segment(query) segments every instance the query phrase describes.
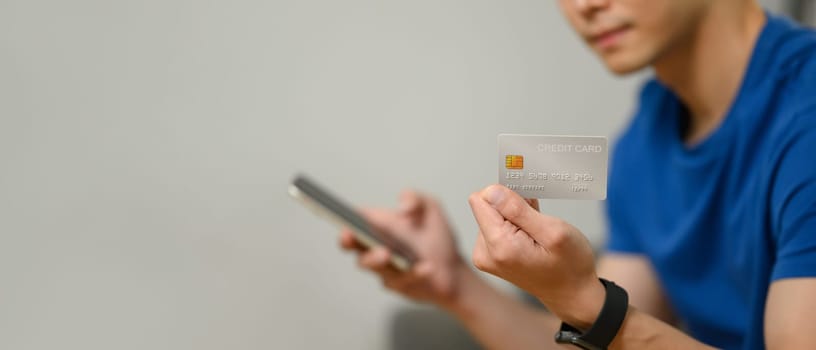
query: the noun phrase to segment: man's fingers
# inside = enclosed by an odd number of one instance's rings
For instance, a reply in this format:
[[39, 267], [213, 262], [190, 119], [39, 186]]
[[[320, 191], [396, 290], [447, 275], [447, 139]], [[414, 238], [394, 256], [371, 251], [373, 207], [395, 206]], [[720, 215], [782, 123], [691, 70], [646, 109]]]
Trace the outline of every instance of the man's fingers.
[[360, 267], [370, 270], [380, 277], [384, 286], [390, 289], [402, 292], [421, 282], [420, 279], [427, 277], [416, 273], [416, 271], [404, 272], [398, 270], [391, 265], [391, 253], [383, 247], [377, 247], [360, 254], [358, 258], [358, 263]]
[[390, 259], [390, 252], [386, 248], [382, 247], [376, 247], [361, 253], [358, 257], [358, 263], [360, 267], [376, 271], [381, 271], [388, 267]]
[[411, 190], [405, 190], [400, 194], [399, 203], [399, 210], [401, 214], [407, 216], [414, 217], [421, 213], [423, 207], [424, 201], [422, 197], [418, 192]]
[[407, 190], [402, 193], [400, 201], [400, 212], [403, 218], [406, 218], [412, 226], [426, 225], [432, 227], [436, 227], [442, 225], [447, 226], [447, 219], [438, 201], [431, 197], [420, 192]]
[[409, 240], [404, 236], [409, 236], [411, 231], [411, 225], [405, 218], [400, 215], [398, 211], [378, 208], [366, 208], [358, 210], [368, 222], [374, 230], [383, 235], [400, 241], [404, 243]]
[[339, 236], [339, 245], [345, 250], [352, 250], [354, 247], [354, 241], [352, 236], [351, 238], [351, 234], [346, 231], [342, 231]]
[[492, 185], [480, 192], [480, 196], [486, 204], [495, 209], [501, 217], [512, 223], [531, 235], [538, 233], [542, 230], [542, 224], [543, 216], [535, 209], [523, 198], [515, 192], [502, 185]]
[[418, 192], [411, 190], [405, 190], [401, 192], [399, 199], [398, 211], [401, 218], [411, 227], [416, 227], [420, 225], [424, 214], [426, 210], [425, 205], [425, 198]]
[[404, 292], [416, 286], [416, 285], [424, 283], [424, 280], [433, 273], [432, 266], [426, 262], [417, 262], [410, 271], [406, 272], [397, 273], [386, 278], [385, 277], [384, 283], [388, 288]]
[[476, 243], [472, 255], [472, 261], [475, 267], [480, 270], [486, 272], [491, 271], [493, 265], [492, 260], [489, 255], [488, 247], [485, 241], [485, 239], [482, 231], [480, 231], [477, 237]]
[[502, 229], [507, 223], [504, 217], [484, 199], [480, 192], [475, 192], [469, 198], [469, 202], [474, 216], [481, 231], [481, 236], [483, 236], [488, 245], [501, 239]]
[[366, 220], [370, 224], [376, 228], [383, 228], [391, 226], [399, 217], [399, 216], [395, 211], [386, 209], [376, 208], [362, 208], [357, 210]]
[[345, 250], [363, 252], [361, 251], [365, 251], [365, 247], [357, 241], [351, 230], [345, 229], [339, 234], [339, 243], [341, 247]]
[[525, 201], [534, 209], [538, 212], [540, 212], [540, 205], [538, 199], [535, 199], [525, 198]]

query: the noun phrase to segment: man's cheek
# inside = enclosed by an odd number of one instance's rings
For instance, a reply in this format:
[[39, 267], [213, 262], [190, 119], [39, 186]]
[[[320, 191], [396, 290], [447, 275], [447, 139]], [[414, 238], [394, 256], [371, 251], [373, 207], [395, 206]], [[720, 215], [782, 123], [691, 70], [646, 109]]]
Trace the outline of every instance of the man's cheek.
[[581, 18], [580, 14], [573, 9], [568, 9], [564, 8], [562, 12], [566, 20], [570, 26], [575, 32], [579, 34], [579, 35], [585, 31], [586, 25], [585, 21]]

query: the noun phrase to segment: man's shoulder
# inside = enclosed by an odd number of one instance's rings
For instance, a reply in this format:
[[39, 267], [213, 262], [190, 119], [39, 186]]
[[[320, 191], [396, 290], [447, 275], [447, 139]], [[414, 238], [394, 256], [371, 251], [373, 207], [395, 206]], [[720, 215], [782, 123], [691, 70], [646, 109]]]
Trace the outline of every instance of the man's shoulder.
[[[772, 169], [768, 177], [775, 213], [774, 217], [780, 221], [785, 208], [791, 208], [789, 200], [805, 189], [813, 186], [808, 183], [816, 181], [816, 163], [812, 162], [813, 152], [816, 147], [816, 31], [786, 22], [784, 29], [773, 45], [772, 64], [774, 70], [767, 80], [777, 97], [773, 99], [774, 105], [766, 110], [773, 112], [772, 121], [767, 130], [769, 152], [765, 168]], [[776, 233], [785, 231], [780, 229]]]
[[770, 28], [758, 44], [754, 59], [753, 67], [747, 74], [759, 74], [753, 77], [746, 76], [746, 80], [754, 81], [746, 88], [754, 91], [753, 98], [743, 99], [739, 102], [751, 107], [746, 113], [760, 113], [750, 118], [763, 127], [764, 132], [751, 135], [764, 137], [770, 140], [768, 144], [777, 149], [784, 143], [792, 142], [801, 137], [803, 133], [813, 133], [816, 117], [816, 55], [816, 31], [801, 26], [783, 17], [771, 16], [768, 24]]
[[777, 88], [785, 93], [784, 101], [790, 107], [796, 109], [807, 108], [802, 104], [816, 99], [812, 98], [816, 93], [816, 31], [793, 23], [786, 19], [772, 16], [769, 21], [777, 28], [778, 33], [766, 49], [772, 53], [768, 64], [775, 68], [770, 72], [772, 76], [764, 80], [770, 83], [777, 82], [782, 84]]
[[769, 79], [769, 83], [775, 84], [774, 89], [779, 96], [775, 101], [776, 106], [770, 110], [775, 111], [773, 136], [780, 142], [793, 141], [802, 137], [806, 134], [816, 133], [816, 31], [807, 28], [792, 26], [776, 47], [775, 57], [773, 79]]
[[767, 27], [759, 39], [757, 50], [767, 50], [773, 58], [768, 64], [790, 68], [799, 62], [808, 59], [816, 45], [816, 30], [800, 25], [785, 17], [775, 16], [771, 15], [768, 19]]

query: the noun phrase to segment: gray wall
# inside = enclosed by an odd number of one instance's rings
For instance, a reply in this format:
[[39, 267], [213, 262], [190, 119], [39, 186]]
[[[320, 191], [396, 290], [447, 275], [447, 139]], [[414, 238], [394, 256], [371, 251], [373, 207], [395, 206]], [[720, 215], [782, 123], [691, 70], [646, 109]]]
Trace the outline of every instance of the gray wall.
[[[287, 182], [296, 171], [308, 172], [357, 204], [392, 205], [399, 190], [408, 186], [434, 193], [448, 209], [464, 253], [470, 253], [476, 230], [466, 203], [467, 194], [495, 181], [495, 135], [502, 132], [615, 135], [631, 110], [638, 79], [617, 80], [609, 76], [567, 28], [552, 1], [422, 0], [408, 1], [334, 0], [220, 1], [90, 1], [5, 0], [0, 2], [0, 349], [379, 349], [388, 347], [393, 313], [411, 304], [382, 290], [377, 280], [357, 270], [351, 257], [337, 251], [334, 230], [284, 195]], [[603, 227], [598, 202], [545, 201], [542, 210], [569, 219], [600, 243]]]
[[805, 23], [806, 23], [812, 27], [816, 26], [816, 1], [812, 0], [797, 0], [801, 13], [797, 16]]

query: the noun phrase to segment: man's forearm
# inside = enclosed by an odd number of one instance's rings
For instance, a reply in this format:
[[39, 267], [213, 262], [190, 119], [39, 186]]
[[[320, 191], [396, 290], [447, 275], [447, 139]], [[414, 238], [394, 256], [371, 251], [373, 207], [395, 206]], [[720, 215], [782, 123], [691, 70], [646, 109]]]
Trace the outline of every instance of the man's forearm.
[[[613, 341], [609, 346], [610, 349], [710, 349], [712, 348], [698, 341], [670, 325], [650, 315], [630, 306], [622, 325]], [[606, 293], [602, 285], [592, 283], [592, 291], [586, 290], [582, 293], [576, 294], [584, 296], [584, 301], [577, 297], [565, 308], [554, 307], [553, 312], [561, 317], [569, 324], [580, 329], [588, 329], [595, 323], [601, 308], [596, 302], [603, 299]]]
[[630, 307], [621, 329], [615, 339], [610, 345], [609, 349], [715, 349], [696, 340], [677, 329], [655, 318], [632, 307]]
[[[503, 293], [490, 285], [473, 271], [469, 270], [460, 273], [459, 294], [450, 304], [441, 307], [458, 319], [483, 346], [491, 350], [514, 349], [560, 349], [554, 341], [554, 335], [560, 326], [561, 320], [549, 313], [530, 307], [519, 300]], [[673, 327], [631, 306], [625, 320], [616, 338], [610, 345], [610, 349], [713, 349]], [[591, 324], [595, 320], [586, 320], [586, 324]]]
[[469, 270], [460, 273], [459, 294], [452, 303], [441, 306], [457, 318], [483, 346], [491, 350], [512, 349], [522, 350], [527, 349], [545, 350], [557, 348], [553, 337], [560, 324], [560, 320], [546, 312], [536, 309], [525, 304], [521, 301], [503, 293], [490, 285], [472, 270], [462, 267]]
[[[633, 307], [629, 306], [626, 316], [616, 336], [608, 348], [613, 350], [632, 349], [713, 349], [698, 341], [674, 327], [652, 316]], [[607, 296], [604, 286], [599, 283], [591, 283], [588, 288], [570, 298], [570, 303], [553, 303], [550, 310], [570, 325], [583, 330], [590, 329], [595, 322], [603, 306], [602, 300]]]

